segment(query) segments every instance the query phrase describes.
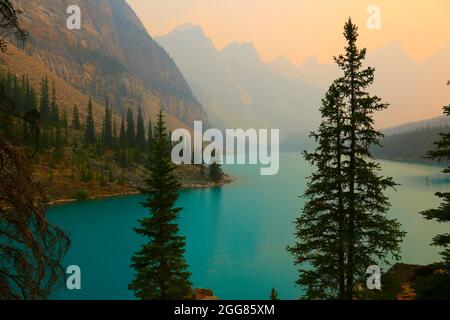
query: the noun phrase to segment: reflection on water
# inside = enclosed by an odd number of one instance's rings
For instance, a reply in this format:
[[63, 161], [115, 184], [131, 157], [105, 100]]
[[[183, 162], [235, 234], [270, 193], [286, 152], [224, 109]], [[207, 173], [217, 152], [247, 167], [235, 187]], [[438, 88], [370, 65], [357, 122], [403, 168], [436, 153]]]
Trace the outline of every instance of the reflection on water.
[[412, 177], [408, 179], [411, 183], [412, 184], [414, 184], [428, 187], [437, 186], [441, 186], [448, 187], [450, 184], [450, 179], [447, 178], [449, 177], [438, 175], [434, 176], [426, 177]]
[[[305, 178], [310, 172], [310, 168], [298, 154], [282, 154], [280, 172], [277, 176], [259, 176], [259, 166], [226, 166], [226, 171], [239, 179], [231, 185], [211, 190], [188, 190], [181, 193], [179, 203], [184, 209], [180, 216], [180, 231], [186, 238], [186, 256], [195, 286], [213, 289], [215, 294], [224, 299], [267, 299], [273, 286], [278, 289], [282, 299], [297, 299], [302, 292], [294, 284], [297, 274], [292, 258], [285, 250], [286, 246], [293, 243], [294, 221], [301, 212], [304, 202], [300, 197], [306, 186]], [[73, 244], [65, 263], [79, 265], [82, 270], [82, 291], [70, 292], [63, 290], [54, 297], [69, 299], [132, 299], [134, 295], [126, 289], [133, 276], [133, 272], [129, 266], [131, 257], [143, 241], [131, 229], [137, 226], [137, 220], [148, 213], [140, 206], [141, 196], [78, 203], [52, 208], [49, 214], [51, 221], [71, 232]], [[423, 219], [418, 212], [439, 205], [434, 193], [448, 189], [448, 182], [438, 167], [390, 162], [382, 162], [384, 174], [394, 177], [400, 185], [396, 191], [389, 191], [392, 204], [391, 215], [398, 218], [408, 234], [402, 246], [402, 262], [424, 264], [436, 261], [439, 249], [428, 246], [435, 234], [444, 232], [444, 226]]]

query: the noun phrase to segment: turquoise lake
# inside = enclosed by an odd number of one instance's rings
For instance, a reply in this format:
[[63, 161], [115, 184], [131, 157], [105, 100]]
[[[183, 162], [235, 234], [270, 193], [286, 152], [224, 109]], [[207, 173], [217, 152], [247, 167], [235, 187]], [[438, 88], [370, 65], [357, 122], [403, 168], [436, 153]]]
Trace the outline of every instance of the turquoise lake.
[[[294, 220], [300, 213], [305, 201], [298, 196], [303, 193], [310, 168], [298, 154], [282, 154], [280, 161], [280, 173], [275, 176], [259, 176], [259, 166], [225, 166], [226, 172], [237, 178], [236, 182], [221, 188], [202, 190], [182, 190], [178, 205], [184, 208], [179, 219], [181, 234], [186, 236], [186, 258], [192, 274], [192, 281], [195, 287], [210, 288], [220, 299], [267, 299], [273, 286], [277, 289], [281, 299], [298, 299], [302, 292], [294, 283], [298, 275], [291, 256], [285, 250], [285, 246], [293, 244]], [[133, 228], [138, 226], [137, 220], [149, 214], [140, 206], [141, 196], [126, 197], [74, 203], [49, 209], [49, 220], [67, 231], [72, 241], [72, 246], [64, 261], [64, 266], [79, 265], [82, 273], [82, 289], [74, 291], [62, 289], [54, 295], [54, 299], [134, 299], [133, 293], [127, 290], [128, 283], [132, 280], [134, 272], [130, 267], [131, 256], [138, 250], [143, 241], [134, 233]], [[440, 172], [441, 168], [432, 166], [382, 161], [383, 173], [394, 177], [399, 186], [396, 191], [389, 191], [392, 207], [390, 215], [399, 219], [408, 234], [402, 246], [402, 263], [427, 264], [439, 260], [438, 249], [429, 245], [433, 236], [449, 227], [424, 220], [418, 212], [439, 205], [438, 199], [433, 196], [435, 192], [448, 188], [448, 182]]]

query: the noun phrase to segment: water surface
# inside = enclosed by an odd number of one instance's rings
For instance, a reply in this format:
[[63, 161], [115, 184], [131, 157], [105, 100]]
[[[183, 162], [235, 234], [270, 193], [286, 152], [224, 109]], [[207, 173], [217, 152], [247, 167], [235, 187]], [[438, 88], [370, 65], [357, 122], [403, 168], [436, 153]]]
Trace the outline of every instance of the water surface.
[[[304, 191], [310, 168], [298, 154], [283, 154], [281, 158], [280, 171], [277, 176], [260, 176], [258, 166], [230, 166], [225, 170], [237, 178], [236, 182], [225, 187], [207, 190], [188, 190], [182, 192], [178, 204], [184, 208], [179, 220], [182, 235], [187, 237], [186, 258], [190, 266], [195, 287], [210, 288], [222, 299], [267, 299], [273, 286], [278, 289], [281, 299], [298, 299], [302, 292], [294, 283], [297, 277], [296, 267], [292, 264], [292, 257], [285, 251], [285, 247], [293, 243], [294, 221], [301, 211], [305, 200], [298, 197]], [[143, 241], [132, 231], [139, 219], [149, 214], [140, 206], [141, 196], [126, 197], [75, 203], [51, 208], [49, 214], [51, 221], [69, 232], [72, 240], [72, 247], [64, 262], [64, 266], [79, 265], [82, 271], [82, 291], [61, 290], [53, 297], [64, 299], [134, 299], [133, 293], [126, 289], [133, 276], [133, 270], [129, 267], [131, 257]], [[444, 231], [444, 226], [424, 220], [418, 212], [439, 205], [434, 193], [450, 186], [438, 167], [392, 162], [382, 162], [384, 174], [392, 176], [402, 185], [389, 193], [393, 206], [390, 214], [400, 220], [408, 234], [402, 246], [402, 263], [427, 264], [438, 260], [438, 249], [428, 246], [433, 236]]]

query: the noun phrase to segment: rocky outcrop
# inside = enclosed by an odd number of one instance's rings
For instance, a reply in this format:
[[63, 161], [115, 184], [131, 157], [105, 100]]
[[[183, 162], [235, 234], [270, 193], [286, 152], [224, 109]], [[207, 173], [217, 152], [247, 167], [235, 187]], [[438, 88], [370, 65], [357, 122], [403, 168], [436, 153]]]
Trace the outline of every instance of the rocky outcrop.
[[199, 288], [194, 290], [193, 292], [194, 300], [219, 300], [219, 298], [215, 296], [214, 295], [212, 291], [213, 290]]

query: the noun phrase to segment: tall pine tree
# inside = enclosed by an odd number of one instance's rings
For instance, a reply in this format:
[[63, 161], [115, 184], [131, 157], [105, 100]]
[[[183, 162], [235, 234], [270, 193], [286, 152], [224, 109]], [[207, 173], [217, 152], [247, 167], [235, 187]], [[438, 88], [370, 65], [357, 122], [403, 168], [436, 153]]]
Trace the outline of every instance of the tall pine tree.
[[72, 115], [72, 119], [71, 126], [73, 129], [80, 130], [81, 128], [81, 123], [78, 109], [77, 105], [74, 105]]
[[120, 148], [124, 150], [127, 146], [127, 138], [125, 122], [125, 118], [122, 116], [120, 131], [119, 138], [119, 144]]
[[112, 148], [114, 143], [113, 131], [112, 122], [112, 115], [111, 108], [110, 110], [108, 99], [106, 102], [104, 120], [103, 119], [102, 136], [102, 142], [104, 147], [108, 148]]
[[146, 150], [146, 144], [145, 131], [144, 120], [141, 107], [139, 107], [136, 130], [136, 145], [138, 149], [142, 152]]
[[134, 230], [148, 241], [132, 259], [132, 267], [138, 272], [129, 287], [138, 298], [148, 300], [172, 300], [187, 299], [191, 297], [191, 284], [189, 280], [190, 274], [184, 258], [185, 248], [185, 238], [178, 235], [179, 231], [177, 220], [179, 213], [182, 209], [174, 207], [179, 195], [180, 184], [174, 175], [175, 167], [170, 158], [171, 145], [166, 128], [162, 111], [160, 111], [154, 134], [154, 139], [148, 163], [148, 176], [146, 180], [146, 186], [141, 192], [148, 198], [142, 205], [150, 210], [150, 216], [140, 220], [140, 228]]
[[58, 107], [56, 97], [56, 89], [55, 84], [56, 83], [52, 82], [52, 93], [50, 107], [50, 121], [49, 121], [51, 125], [58, 127], [60, 124], [59, 108]]
[[88, 109], [86, 121], [86, 132], [85, 136], [86, 138], [86, 142], [89, 144], [95, 144], [96, 142], [96, 138], [94, 121], [93, 112], [93, 107], [91, 98], [89, 98], [88, 107]]
[[133, 113], [131, 108], [128, 108], [126, 117], [127, 131], [127, 143], [128, 147], [132, 148], [135, 147], [136, 134], [134, 118]]
[[341, 87], [346, 100], [347, 110], [347, 117], [344, 129], [346, 137], [345, 143], [350, 146], [345, 154], [348, 165], [345, 169], [346, 180], [349, 185], [344, 199], [347, 206], [346, 253], [347, 261], [346, 268], [346, 299], [352, 299], [356, 293], [356, 289], [365, 284], [365, 272], [369, 266], [381, 263], [389, 263], [390, 258], [399, 259], [400, 244], [405, 235], [399, 222], [395, 219], [390, 219], [385, 216], [390, 207], [389, 198], [383, 193], [390, 188], [395, 188], [396, 185], [392, 178], [387, 178], [380, 175], [381, 167], [378, 163], [372, 160], [370, 148], [375, 145], [379, 145], [382, 134], [374, 129], [373, 113], [386, 109], [388, 105], [381, 102], [380, 98], [369, 94], [366, 89], [373, 84], [375, 69], [370, 67], [364, 69], [363, 62], [366, 57], [367, 49], [357, 49], [358, 29], [349, 18], [343, 30], [347, 45], [345, 54], [334, 59], [344, 73]]
[[151, 147], [153, 139], [153, 131], [151, 119], [150, 118], [148, 122], [147, 137], [147, 150], [151, 150]]
[[112, 114], [113, 122], [113, 136], [115, 143], [118, 137], [117, 130], [117, 119], [115, 113]]
[[50, 98], [49, 93], [48, 78], [46, 77], [41, 80], [40, 89], [40, 103], [39, 107], [40, 117], [43, 124], [46, 125], [49, 123], [50, 119]]
[[296, 245], [288, 249], [295, 255], [295, 263], [301, 267], [299, 271], [301, 275], [296, 284], [307, 288], [306, 295], [311, 299], [344, 298], [345, 294], [344, 247], [344, 211], [343, 198], [344, 178], [342, 169], [344, 149], [343, 138], [343, 129], [344, 113], [343, 96], [339, 90], [339, 80], [331, 85], [322, 103], [321, 111], [322, 117], [322, 122], [317, 133], [312, 133], [311, 136], [318, 144], [314, 152], [304, 154], [306, 160], [315, 166], [316, 170], [310, 177], [304, 196], [307, 200], [303, 213], [297, 220]]
[[313, 135], [319, 145], [313, 153], [306, 153], [306, 159], [318, 169], [311, 175], [305, 195], [307, 201], [301, 217], [297, 220], [296, 245], [287, 249], [294, 255], [296, 264], [300, 265], [299, 285], [306, 287], [306, 295], [310, 298], [329, 298], [352, 299], [365, 287], [366, 271], [369, 266], [389, 262], [390, 258], [399, 259], [399, 245], [405, 234], [401, 231], [399, 221], [385, 217], [391, 205], [384, 193], [386, 189], [395, 187], [394, 180], [380, 176], [381, 166], [372, 159], [370, 148], [378, 144], [382, 135], [373, 128], [373, 112], [388, 108], [378, 97], [370, 95], [366, 90], [374, 81], [374, 69], [362, 67], [367, 51], [358, 49], [356, 45], [358, 37], [357, 27], [349, 19], [344, 28], [344, 35], [347, 42], [345, 53], [334, 59], [345, 75], [341, 78], [335, 81], [324, 99], [321, 110], [323, 121], [317, 133]]

